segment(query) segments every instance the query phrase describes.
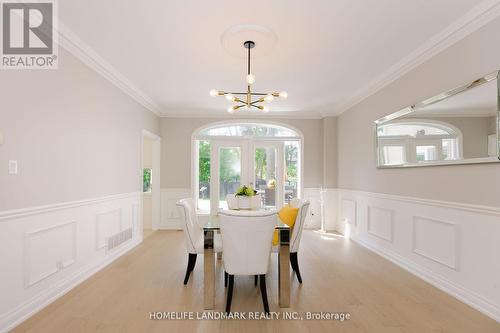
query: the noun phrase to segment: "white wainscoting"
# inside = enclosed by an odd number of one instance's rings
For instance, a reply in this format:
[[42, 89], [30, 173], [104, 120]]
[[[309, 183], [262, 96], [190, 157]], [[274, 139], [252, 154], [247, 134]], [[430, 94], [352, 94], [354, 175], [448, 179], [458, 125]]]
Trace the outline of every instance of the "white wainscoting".
[[345, 190], [339, 189], [338, 194], [339, 217], [337, 230], [364, 246], [482, 312], [500, 322], [500, 225], [500, 207], [490, 207], [366, 192]]
[[166, 189], [161, 189], [161, 222], [159, 227], [160, 229], [175, 230], [182, 230], [182, 223], [176, 204], [180, 199], [192, 197], [191, 190], [188, 188], [170, 188]]
[[[161, 190], [161, 220], [160, 229], [177, 230], [182, 230], [182, 223], [176, 206], [176, 202], [183, 198], [192, 197], [190, 188], [165, 188]], [[321, 224], [322, 209], [321, 208], [321, 194], [320, 188], [304, 188], [304, 198], [310, 201], [311, 203], [305, 225], [306, 228], [313, 229], [319, 229]], [[332, 230], [336, 229], [337, 213], [337, 189], [330, 189], [323, 189], [323, 195], [324, 207], [323, 211], [325, 216], [325, 226], [327, 230]], [[203, 220], [202, 216], [199, 221]]]
[[[44, 307], [64, 294], [96, 272], [140, 243], [142, 239], [140, 214], [141, 196], [140, 192], [133, 192], [72, 202], [8, 211], [0, 212], [0, 255], [2, 273], [0, 277], [0, 332], [8, 331]], [[123, 229], [134, 226], [133, 238], [112, 251], [106, 252], [103, 247], [105, 238]]]

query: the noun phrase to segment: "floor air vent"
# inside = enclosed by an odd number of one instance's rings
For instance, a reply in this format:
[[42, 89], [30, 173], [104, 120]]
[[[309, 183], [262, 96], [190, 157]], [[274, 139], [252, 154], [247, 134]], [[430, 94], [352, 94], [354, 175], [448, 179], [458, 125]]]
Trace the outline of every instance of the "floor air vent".
[[129, 240], [132, 239], [133, 231], [132, 233], [133, 229], [132, 228], [128, 228], [108, 238], [107, 239], [107, 246], [105, 250], [110, 251], [124, 243]]

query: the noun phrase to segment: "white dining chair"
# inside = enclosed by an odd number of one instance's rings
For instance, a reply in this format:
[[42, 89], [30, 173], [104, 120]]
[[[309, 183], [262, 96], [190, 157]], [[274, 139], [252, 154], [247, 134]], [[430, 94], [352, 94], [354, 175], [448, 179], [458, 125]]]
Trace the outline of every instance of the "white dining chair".
[[[310, 204], [307, 200], [295, 198], [290, 201], [289, 206], [295, 208], [299, 208], [295, 223], [293, 227], [290, 239], [290, 262], [291, 266], [297, 277], [299, 283], [302, 283], [302, 278], [300, 272], [298, 261], [298, 254], [302, 233]], [[272, 252], [279, 252], [279, 246], [273, 246]]]
[[[197, 257], [197, 254], [204, 254], [204, 237], [202, 229], [198, 222], [196, 211], [196, 206], [194, 201], [191, 197], [190, 198], [182, 199], [176, 204], [181, 217], [186, 247], [188, 254], [188, 262], [184, 281], [184, 285], [186, 285], [189, 279], [191, 273], [194, 269]], [[222, 250], [220, 234], [214, 234], [214, 252], [218, 254]]]
[[273, 232], [277, 222], [276, 211], [223, 211], [219, 212], [225, 272], [228, 274], [229, 282], [226, 305], [226, 312], [230, 313], [234, 281], [234, 275], [258, 275], [260, 278], [260, 288], [265, 312], [269, 314], [269, 307], [267, 297], [266, 282], [265, 278], [268, 270]]

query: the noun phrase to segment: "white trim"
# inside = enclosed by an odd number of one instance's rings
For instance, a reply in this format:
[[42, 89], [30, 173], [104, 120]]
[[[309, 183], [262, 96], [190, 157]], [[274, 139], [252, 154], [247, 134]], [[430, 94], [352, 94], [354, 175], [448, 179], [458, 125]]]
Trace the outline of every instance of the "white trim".
[[44, 290], [34, 298], [26, 302], [7, 312], [0, 317], [0, 332], [2, 333], [11, 330], [18, 325], [41, 310], [48, 305], [58, 299], [91, 276], [110, 264], [115, 260], [128, 252], [135, 247], [140, 244], [142, 240], [138, 239], [122, 248], [118, 251], [100, 259], [96, 264], [91, 264], [59, 282]]
[[105, 196], [94, 198], [75, 201], [59, 203], [42, 206], [38, 206], [6, 211], [0, 211], [0, 222], [23, 217], [40, 214], [48, 212], [83, 206], [105, 202], [113, 200], [122, 199], [141, 195], [141, 192], [127, 192], [129, 193], [124, 193]]
[[218, 111], [216, 110], [209, 110], [205, 113], [199, 112], [181, 112], [175, 111], [171, 112], [163, 110], [160, 116], [162, 118], [202, 118], [229, 119], [236, 121], [241, 120], [239, 119], [253, 118], [261, 120], [274, 119], [322, 119], [326, 116], [332, 116], [330, 115], [323, 115], [319, 112], [315, 111], [311, 111], [303, 110], [305, 111], [287, 112], [271, 111], [268, 113], [262, 114], [257, 111], [253, 114], [247, 113], [235, 116], [228, 113], [213, 113]]
[[370, 96], [374, 94], [419, 66], [447, 48], [489, 23], [500, 15], [500, 0], [487, 0], [481, 2], [471, 10], [451, 24], [443, 30], [429, 39], [414, 51], [363, 87], [350, 97], [348, 101], [332, 112], [322, 111], [321, 115], [326, 116], [339, 115], [355, 106]]
[[500, 307], [497, 305], [490, 302], [486, 299], [472, 291], [455, 284], [427, 269], [414, 263], [407, 259], [387, 249], [380, 247], [376, 247], [362, 240], [355, 236], [351, 236], [351, 239], [358, 244], [379, 255], [420, 278], [441, 290], [445, 292], [485, 314], [497, 321], [500, 322]]
[[[158, 135], [143, 128], [141, 138], [140, 157], [141, 161], [140, 180], [140, 191], [143, 195], [141, 197], [141, 212], [143, 212], [143, 200], [145, 195], [152, 197], [152, 230], [158, 230], [161, 223], [161, 137]], [[148, 168], [152, 169], [153, 174], [152, 176], [153, 180], [151, 192], [142, 192], [143, 188], [143, 172], [144, 168]], [[144, 137], [151, 139], [152, 143], [152, 165], [148, 166], [144, 165]], [[140, 220], [140, 229], [142, 234], [143, 224], [143, 213], [141, 213]]]
[[[394, 237], [394, 210], [376, 206], [371, 205], [367, 205], [367, 232], [371, 235], [388, 242], [393, 243]], [[384, 235], [377, 232], [372, 229], [372, 225], [373, 223], [371, 219], [371, 214], [370, 214], [373, 210], [377, 210], [385, 212], [388, 212], [390, 216], [389, 223], [389, 235]]]
[[360, 191], [359, 190], [338, 189], [343, 193], [366, 196], [370, 197], [406, 202], [418, 204], [428, 205], [438, 207], [449, 208], [472, 212], [485, 214], [489, 215], [500, 216], [500, 207], [488, 206], [455, 202], [429, 199], [422, 198], [381, 193]]
[[[24, 256], [25, 288], [28, 288], [42, 281], [68, 267], [76, 263], [77, 249], [77, 220], [70, 220], [72, 221], [57, 224], [41, 229], [30, 231], [24, 233]], [[61, 266], [57, 265], [49, 271], [34, 279], [31, 277], [29, 264], [30, 260], [30, 240], [36, 235], [46, 233], [67, 226], [72, 226], [72, 247], [72, 255], [71, 259], [65, 262], [61, 263]]]
[[[497, 297], [490, 292], [494, 286], [497, 267], [489, 265], [486, 258], [476, 267], [474, 258], [469, 255], [473, 252], [474, 257], [488, 256], [490, 252], [482, 252], [495, 247], [494, 238], [482, 239], [476, 238], [486, 231], [493, 235], [498, 230], [500, 221], [500, 207], [495, 207], [394, 195], [350, 190], [338, 189], [339, 193], [338, 202], [339, 209], [344, 198], [355, 199], [359, 204], [357, 210], [361, 211], [371, 205], [389, 208], [395, 210], [393, 237], [394, 242], [390, 244], [378, 242], [370, 236], [367, 230], [368, 217], [364, 214], [358, 214], [358, 227], [353, 229], [349, 238], [428, 282], [496, 320], [500, 323], [500, 304]], [[452, 229], [448, 230], [454, 237], [447, 239], [448, 249], [454, 249], [454, 257], [440, 257], [437, 252], [432, 252], [437, 248], [430, 248], [420, 251], [415, 243], [415, 218], [419, 218], [449, 225]], [[341, 231], [343, 226], [347, 226], [339, 214], [337, 230]], [[480, 283], [486, 283], [488, 289], [486, 290]], [[480, 243], [481, 250], [475, 251]], [[469, 252], [468, 256], [461, 255]]]
[[[459, 258], [460, 244], [459, 233], [460, 225], [456, 223], [426, 217], [422, 216], [413, 216], [412, 223], [412, 252], [447, 267], [457, 271], [459, 270]], [[454, 244], [454, 256], [453, 264], [448, 263], [443, 260], [438, 258], [432, 254], [426, 253], [418, 248], [417, 239], [417, 220], [427, 221], [439, 224], [450, 226], [453, 228]]]
[[136, 86], [126, 77], [103, 58], [64, 24], [59, 19], [58, 35], [59, 33], [59, 45], [65, 49], [89, 67], [102, 76], [137, 102], [158, 116], [160, 115], [160, 106], [157, 104], [147, 95]]

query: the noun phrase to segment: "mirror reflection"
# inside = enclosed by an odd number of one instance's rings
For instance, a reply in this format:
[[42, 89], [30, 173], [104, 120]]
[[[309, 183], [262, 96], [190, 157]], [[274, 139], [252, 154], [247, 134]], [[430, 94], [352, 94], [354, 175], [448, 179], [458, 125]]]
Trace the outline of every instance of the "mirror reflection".
[[444, 164], [477, 163], [498, 161], [499, 151], [498, 122], [498, 96], [497, 73], [493, 73], [470, 84], [441, 94], [377, 121], [377, 136], [378, 166], [383, 167], [414, 166]]

